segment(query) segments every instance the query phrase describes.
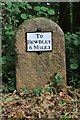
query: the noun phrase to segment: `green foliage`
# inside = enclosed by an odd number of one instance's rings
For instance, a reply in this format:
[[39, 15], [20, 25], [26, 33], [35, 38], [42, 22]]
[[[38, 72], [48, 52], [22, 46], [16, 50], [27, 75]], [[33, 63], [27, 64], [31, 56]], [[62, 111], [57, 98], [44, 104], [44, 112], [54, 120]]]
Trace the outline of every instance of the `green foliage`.
[[6, 56], [3, 56], [2, 59], [2, 63], [3, 65], [7, 63]]
[[33, 94], [36, 96], [40, 96], [41, 92], [41, 88], [36, 88], [34, 89], [33, 90]]
[[39, 8], [42, 9], [40, 10], [44, 12], [48, 11], [48, 7], [41, 6], [43, 7]]
[[50, 77], [50, 78], [52, 82], [53, 82], [55, 87], [60, 86], [63, 80], [61, 75], [58, 73], [53, 73], [55, 74]]
[[26, 96], [28, 95], [28, 88], [25, 87], [25, 88], [17, 90], [18, 95], [19, 94], [22, 93]]
[[[15, 87], [13, 79], [9, 79], [8, 77], [9, 81], [7, 85], [6, 83], [4, 87], [2, 87], [3, 94], [4, 93], [6, 93], [11, 92], [15, 90]], [[5, 83], [7, 81], [6, 79]], [[4, 74], [6, 74], [5, 72]]]
[[53, 91], [57, 94], [58, 93], [61, 91], [61, 85], [63, 81], [63, 80], [62, 76], [58, 73], [56, 73], [50, 77], [51, 82], [53, 83], [52, 86]]
[[48, 86], [47, 87], [42, 89], [43, 94], [45, 92], [52, 92], [52, 87], [50, 85]]
[[59, 73], [55, 73], [54, 80], [54, 85], [56, 86], [60, 86], [63, 80], [61, 75]]
[[49, 15], [55, 15], [55, 11], [51, 9], [48, 11]]
[[32, 9], [32, 6], [27, 3], [26, 5], [28, 9]]
[[62, 119], [60, 120], [70, 120], [69, 116], [68, 115], [64, 115]]
[[21, 18], [23, 19], [27, 19], [27, 15], [23, 13], [22, 15], [21, 13]]
[[65, 100], [63, 99], [62, 99], [58, 102], [62, 105], [65, 104]]
[[7, 98], [2, 98], [2, 102], [3, 101], [9, 102], [14, 100], [14, 98], [9, 98], [5, 97]]
[[66, 56], [67, 68], [67, 72], [68, 84], [75, 85], [73, 86], [80, 87], [80, 80], [79, 69], [80, 63], [79, 60], [80, 62], [80, 57], [79, 53], [80, 51], [80, 46], [79, 48], [80, 44], [80, 39], [79, 35], [80, 37], [80, 32], [76, 32], [75, 35], [73, 32], [72, 34], [68, 32], [68, 33], [65, 34], [66, 44]]
[[36, 11], [40, 11], [40, 7], [39, 6], [35, 6], [34, 9]]

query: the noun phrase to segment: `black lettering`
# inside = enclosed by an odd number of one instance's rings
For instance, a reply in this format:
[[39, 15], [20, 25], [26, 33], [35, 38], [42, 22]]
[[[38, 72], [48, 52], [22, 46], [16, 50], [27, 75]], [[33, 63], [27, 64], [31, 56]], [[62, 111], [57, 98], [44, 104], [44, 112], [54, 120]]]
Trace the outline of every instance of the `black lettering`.
[[34, 43], [38, 43], [38, 41], [34, 41]]
[[43, 35], [40, 35], [40, 38], [43, 38]]
[[42, 44], [43, 43], [43, 39], [42, 41], [40, 40], [39, 39], [39, 44]]
[[39, 38], [43, 38], [43, 35], [37, 34], [36, 33], [38, 39]]
[[37, 45], [34, 45], [34, 49], [39, 49], [39, 45], [35, 46]]
[[30, 51], [32, 48], [32, 46], [29, 46]]
[[33, 44], [33, 41], [29, 40], [27, 40], [27, 44]]
[[38, 39], [40, 34], [36, 34], [37, 36]]

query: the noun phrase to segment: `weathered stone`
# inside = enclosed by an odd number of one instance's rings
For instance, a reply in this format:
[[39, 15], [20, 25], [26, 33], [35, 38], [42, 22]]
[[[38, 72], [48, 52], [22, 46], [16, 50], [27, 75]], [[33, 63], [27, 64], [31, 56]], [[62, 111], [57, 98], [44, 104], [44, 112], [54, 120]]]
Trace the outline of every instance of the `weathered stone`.
[[[40, 17], [40, 18], [31, 19], [26, 21], [21, 25], [20, 26], [17, 31], [16, 34], [15, 48], [16, 54], [16, 82], [17, 89], [26, 87], [30, 89], [40, 87], [46, 84], [54, 74], [56, 72], [61, 74], [64, 79], [63, 84], [64, 85], [66, 85], [66, 72], [65, 55], [65, 43], [63, 31], [61, 29], [56, 23], [49, 19], [44, 18]], [[25, 33], [28, 32], [35, 32], [39, 27], [43, 33], [43, 31], [52, 31], [53, 35], [52, 37], [53, 41], [53, 51], [51, 52], [43, 52], [40, 55], [35, 52], [26, 52], [26, 40]]]

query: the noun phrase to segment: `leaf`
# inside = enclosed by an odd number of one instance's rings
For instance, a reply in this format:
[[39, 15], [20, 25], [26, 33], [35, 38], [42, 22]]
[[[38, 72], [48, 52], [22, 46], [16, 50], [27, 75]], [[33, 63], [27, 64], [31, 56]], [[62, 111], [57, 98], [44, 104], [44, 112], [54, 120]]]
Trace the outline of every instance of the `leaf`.
[[12, 2], [6, 2], [6, 4], [10, 9], [12, 5]]
[[38, 14], [40, 14], [40, 15], [44, 13], [45, 12], [39, 11]]
[[26, 9], [25, 5], [26, 6], [25, 2], [21, 2], [20, 5], [21, 8], [25, 10], [26, 10]]
[[71, 69], [77, 69], [78, 68], [78, 64], [72, 64], [70, 65]]
[[62, 99], [58, 102], [61, 104], [65, 104], [65, 100], [63, 99]]
[[8, 86], [8, 89], [11, 91], [15, 90], [15, 87], [13, 86]]
[[59, 94], [61, 98], [64, 98], [65, 96], [64, 92], [60, 92]]
[[73, 33], [72, 34], [72, 38], [74, 39], [78, 38], [78, 35]]
[[14, 31], [10, 31], [9, 34], [10, 35], [14, 35], [15, 34]]
[[72, 36], [71, 36], [74, 41], [72, 42], [76, 45], [80, 44], [79, 43], [79, 40], [78, 42], [79, 38], [78, 35], [73, 33]]
[[4, 19], [2, 18], [4, 17], [0, 16], [0, 20]]
[[14, 10], [15, 13], [16, 11], [16, 14], [21, 13], [21, 12], [18, 7], [17, 5]]
[[41, 88], [35, 88], [33, 91], [34, 95], [39, 96], [39, 95], [41, 92]]
[[78, 112], [76, 110], [74, 113], [75, 118], [78, 119]]
[[4, 2], [0, 2], [0, 5], [3, 6], [6, 4]]
[[22, 14], [21, 15], [22, 20], [23, 19], [27, 19], [27, 15], [24, 13]]
[[70, 42], [71, 40], [71, 36], [68, 32], [68, 34], [65, 34], [66, 41]]
[[2, 63], [2, 58], [0, 56], [0, 66]]
[[3, 65], [7, 63], [6, 56], [3, 56], [2, 59], [2, 63]]
[[39, 6], [35, 6], [34, 9], [36, 11], [40, 11], [40, 7]]
[[64, 115], [62, 119], [63, 120], [69, 120], [69, 116], [65, 115]]
[[2, 107], [0, 105], [0, 113], [2, 113]]
[[75, 45], [78, 45], [79, 43], [78, 39], [75, 39], [74, 42]]
[[11, 98], [6, 98], [6, 101], [11, 101], [15, 99], [13, 98], [9, 97]]
[[15, 18], [15, 22], [18, 23], [20, 21], [16, 19]]
[[44, 13], [45, 12], [49, 9], [46, 7], [42, 6], [41, 9]]
[[51, 9], [48, 11], [49, 15], [54, 15], [55, 13], [55, 11]]
[[76, 63], [77, 65], [78, 61], [78, 60], [74, 58], [70, 58], [70, 62], [72, 63]]
[[28, 89], [26, 88], [23, 89], [24, 94], [27, 94], [28, 93]]
[[24, 92], [21, 92], [20, 95], [22, 98], [24, 96]]
[[32, 6], [28, 4], [27, 3], [27, 8], [30, 9], [32, 9]]

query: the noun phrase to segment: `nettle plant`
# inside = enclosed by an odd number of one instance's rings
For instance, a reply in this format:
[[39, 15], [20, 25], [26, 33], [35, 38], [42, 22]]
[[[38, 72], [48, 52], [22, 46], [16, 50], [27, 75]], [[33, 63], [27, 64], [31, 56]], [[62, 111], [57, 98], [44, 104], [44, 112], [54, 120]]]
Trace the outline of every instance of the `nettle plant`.
[[68, 32], [68, 33], [65, 34], [66, 46], [66, 56], [67, 70], [67, 74], [68, 84], [75, 85], [73, 86], [80, 87], [80, 72], [79, 68], [80, 64], [80, 54], [79, 56], [80, 50], [80, 32], [76, 32], [75, 35], [73, 32], [72, 34]]

